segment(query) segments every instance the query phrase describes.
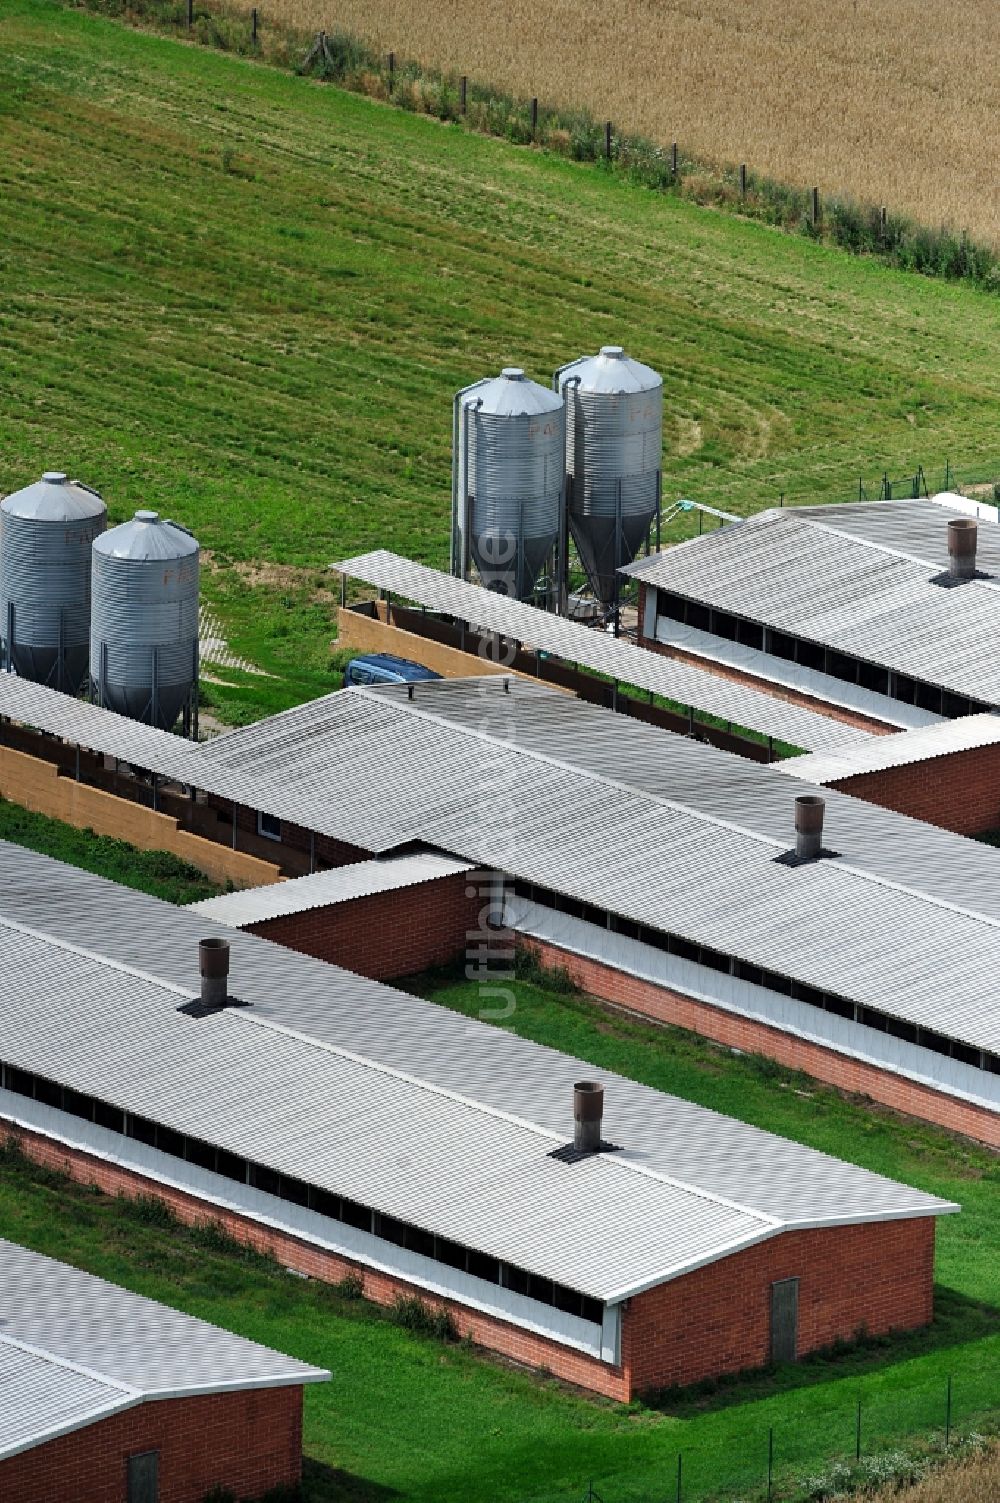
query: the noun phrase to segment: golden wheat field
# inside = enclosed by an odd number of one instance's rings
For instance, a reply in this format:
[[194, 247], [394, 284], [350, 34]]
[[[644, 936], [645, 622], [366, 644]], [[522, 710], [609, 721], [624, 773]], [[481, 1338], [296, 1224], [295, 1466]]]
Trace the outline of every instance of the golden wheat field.
[[988, 1453], [951, 1466], [944, 1467], [916, 1486], [901, 1493], [894, 1488], [870, 1496], [869, 1503], [995, 1503], [1000, 1496], [1000, 1449], [993, 1448]]
[[1000, 244], [1000, 132], [997, 127], [996, 82], [1000, 60], [1000, 9], [996, 0], [646, 0], [616, 5], [603, 0], [507, 0], [383, 0], [376, 8], [363, 0], [266, 0], [262, 14], [314, 29], [342, 27], [387, 51], [556, 105], [587, 107], [600, 118], [717, 161], [738, 163], [802, 186], [854, 194], [936, 226], [944, 224]]

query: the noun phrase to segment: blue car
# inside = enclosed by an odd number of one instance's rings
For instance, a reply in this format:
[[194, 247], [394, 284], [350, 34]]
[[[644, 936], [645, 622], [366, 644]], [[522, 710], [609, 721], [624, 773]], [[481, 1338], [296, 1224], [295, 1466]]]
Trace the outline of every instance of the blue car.
[[348, 663], [344, 675], [344, 685], [398, 684], [426, 680], [439, 679], [443, 676], [415, 662], [388, 654], [368, 654], [353, 659]]

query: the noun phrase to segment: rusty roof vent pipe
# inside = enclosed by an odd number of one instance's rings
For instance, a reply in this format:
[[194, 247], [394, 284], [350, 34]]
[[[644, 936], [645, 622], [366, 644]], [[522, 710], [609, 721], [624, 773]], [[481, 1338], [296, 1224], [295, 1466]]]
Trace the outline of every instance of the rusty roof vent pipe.
[[949, 520], [947, 525], [949, 566], [949, 576], [953, 579], [966, 579], [976, 577], [977, 531], [977, 520], [969, 517], [960, 517]]
[[576, 1150], [586, 1153], [599, 1152], [602, 1140], [602, 1127], [604, 1088], [600, 1083], [593, 1081], [581, 1081], [574, 1084], [574, 1134], [573, 1145]]
[[796, 843], [795, 854], [797, 861], [802, 862], [817, 859], [822, 851], [825, 799], [817, 795], [800, 795], [795, 798], [794, 818]]
[[201, 1005], [208, 1008], [223, 1008], [228, 1000], [228, 982], [230, 966], [230, 942], [225, 939], [213, 937], [199, 941], [199, 961], [201, 981]]

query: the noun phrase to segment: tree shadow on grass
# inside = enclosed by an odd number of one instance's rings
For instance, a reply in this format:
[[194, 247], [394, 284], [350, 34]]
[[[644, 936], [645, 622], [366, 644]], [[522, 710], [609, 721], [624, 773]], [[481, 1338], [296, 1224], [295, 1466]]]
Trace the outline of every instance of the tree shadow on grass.
[[303, 1503], [388, 1503], [403, 1496], [398, 1490], [334, 1467], [310, 1457], [303, 1457], [302, 1492]]
[[783, 1363], [707, 1379], [685, 1387], [676, 1386], [643, 1394], [642, 1401], [647, 1407], [679, 1417], [717, 1410], [850, 1377], [861, 1377], [887, 1367], [1000, 1333], [1000, 1309], [943, 1286], [935, 1286], [935, 1313], [933, 1323], [921, 1329], [873, 1338], [860, 1329], [856, 1337], [810, 1354], [797, 1363]]

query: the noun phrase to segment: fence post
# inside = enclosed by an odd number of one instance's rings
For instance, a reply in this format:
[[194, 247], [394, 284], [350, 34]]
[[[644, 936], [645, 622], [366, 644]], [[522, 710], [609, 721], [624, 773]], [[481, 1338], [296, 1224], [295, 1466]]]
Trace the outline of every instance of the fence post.
[[258, 11], [255, 6], [252, 11], [252, 45], [256, 48], [258, 37]]
[[952, 1376], [949, 1375], [947, 1381], [946, 1404], [946, 1424], [945, 1445], [946, 1451], [950, 1446], [950, 1438], [952, 1415]]
[[887, 209], [885, 205], [881, 205], [879, 213], [879, 226], [880, 242], [884, 247], [887, 237]]
[[771, 1503], [773, 1492], [773, 1475], [774, 1437], [773, 1427], [769, 1428], [768, 1451], [767, 1490], [767, 1497], [768, 1503]]
[[531, 129], [533, 138], [537, 131], [538, 119], [538, 100], [536, 96], [531, 99]]
[[609, 119], [605, 125], [605, 158], [610, 161], [612, 153], [612, 123]]
[[187, 23], [188, 29], [191, 29], [193, 25], [193, 20], [194, 0], [187, 0]]
[[390, 51], [387, 56], [388, 82], [389, 92], [392, 93], [394, 87], [395, 55], [393, 51]]
[[467, 113], [467, 76], [462, 75], [460, 79], [460, 111], [463, 116]]
[[945, 490], [948, 490], [950, 486], [950, 459], [946, 459]]
[[860, 1461], [861, 1453], [862, 1411], [862, 1405], [859, 1399], [856, 1409], [856, 1420], [855, 1449], [856, 1461]]
[[747, 168], [745, 163], [740, 165], [739, 170], [739, 187], [741, 196], [745, 197], [747, 189]]
[[677, 1460], [676, 1491], [676, 1503], [682, 1503], [682, 1453], [678, 1453]]
[[818, 187], [813, 187], [812, 192], [812, 222], [814, 227], [818, 226], [820, 221], [820, 199]]
[[678, 144], [676, 141], [672, 143], [671, 154], [671, 170], [674, 181], [676, 181], [678, 174]]

